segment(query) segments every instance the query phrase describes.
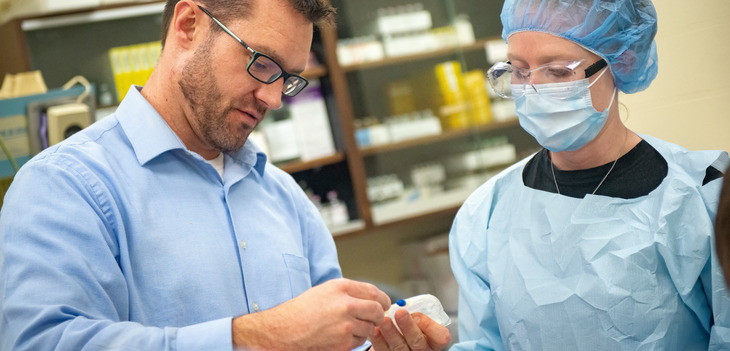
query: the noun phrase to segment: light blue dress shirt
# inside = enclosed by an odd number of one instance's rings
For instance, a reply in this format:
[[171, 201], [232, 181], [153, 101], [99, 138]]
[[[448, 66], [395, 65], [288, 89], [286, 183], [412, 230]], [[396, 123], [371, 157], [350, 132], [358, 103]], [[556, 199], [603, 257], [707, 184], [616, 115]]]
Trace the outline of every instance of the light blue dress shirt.
[[299, 295], [312, 286], [341, 276], [333, 239], [316, 209], [290, 175], [267, 163], [265, 155], [249, 140], [241, 150], [226, 155], [224, 179], [199, 155], [191, 153], [134, 86], [115, 113], [36, 156], [22, 167], [6, 196], [0, 216], [0, 339], [2, 350], [232, 350], [231, 325], [232, 317], [269, 309]]
[[728, 154], [716, 151], [693, 152], [648, 136], [643, 136], [668, 162], [668, 174], [661, 184], [648, 195], [633, 199], [623, 199], [589, 194], [580, 199], [529, 188], [523, 184], [522, 175], [527, 158], [491, 179], [471, 195], [459, 211], [450, 234], [450, 256], [453, 271], [459, 284], [459, 342], [451, 351], [474, 350], [730, 350], [730, 299], [714, 249], [713, 224], [722, 179], [702, 185], [708, 165], [724, 171], [728, 164]]

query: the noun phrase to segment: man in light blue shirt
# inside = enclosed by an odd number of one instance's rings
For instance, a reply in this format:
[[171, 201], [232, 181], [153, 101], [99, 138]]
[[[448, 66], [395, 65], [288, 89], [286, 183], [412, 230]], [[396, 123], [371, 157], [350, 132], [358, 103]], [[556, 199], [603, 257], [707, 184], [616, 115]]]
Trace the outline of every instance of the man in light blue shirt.
[[[289, 175], [266, 162], [266, 157], [247, 137], [269, 109], [279, 108], [282, 94], [293, 96], [306, 86], [306, 80], [292, 72], [302, 72], [307, 61], [314, 23], [331, 21], [333, 9], [321, 1], [299, 2], [285, 0], [213, 1], [169, 0], [163, 16], [163, 54], [145, 88], [132, 87], [115, 114], [37, 155], [21, 169], [6, 196], [0, 219], [0, 349], [5, 350], [302, 350], [307, 349], [348, 350], [363, 344], [378, 326], [391, 325], [382, 312], [390, 305], [389, 297], [372, 285], [341, 278], [334, 242], [316, 209]], [[437, 350], [448, 342], [448, 331], [427, 318], [414, 318], [402, 313], [396, 318], [406, 337], [383, 332], [390, 346], [406, 343]]]

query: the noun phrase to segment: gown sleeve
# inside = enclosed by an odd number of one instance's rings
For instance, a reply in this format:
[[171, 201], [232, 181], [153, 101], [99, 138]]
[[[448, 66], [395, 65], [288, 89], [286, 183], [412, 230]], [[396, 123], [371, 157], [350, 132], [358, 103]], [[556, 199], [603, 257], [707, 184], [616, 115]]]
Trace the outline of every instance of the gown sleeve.
[[496, 313], [489, 280], [487, 273], [487, 246], [486, 233], [490, 211], [490, 205], [493, 197], [492, 188], [492, 182], [488, 182], [471, 195], [464, 204], [457, 214], [452, 226], [449, 241], [451, 266], [459, 286], [458, 325], [458, 342], [451, 350], [459, 351], [466, 350], [504, 350], [496, 317]]

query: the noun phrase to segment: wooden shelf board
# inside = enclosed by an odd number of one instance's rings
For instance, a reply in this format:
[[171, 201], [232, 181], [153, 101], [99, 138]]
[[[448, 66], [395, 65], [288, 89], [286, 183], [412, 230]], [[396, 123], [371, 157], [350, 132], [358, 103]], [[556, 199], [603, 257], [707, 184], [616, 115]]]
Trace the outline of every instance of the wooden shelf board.
[[343, 236], [347, 235], [364, 230], [366, 227], [365, 222], [359, 219], [351, 221], [344, 225], [332, 228], [330, 230], [333, 236], [334, 237]]
[[275, 165], [283, 170], [288, 173], [294, 173], [309, 169], [316, 168], [344, 161], [345, 157], [344, 153], [339, 151], [333, 155], [311, 160], [305, 161], [292, 161], [281, 163]]

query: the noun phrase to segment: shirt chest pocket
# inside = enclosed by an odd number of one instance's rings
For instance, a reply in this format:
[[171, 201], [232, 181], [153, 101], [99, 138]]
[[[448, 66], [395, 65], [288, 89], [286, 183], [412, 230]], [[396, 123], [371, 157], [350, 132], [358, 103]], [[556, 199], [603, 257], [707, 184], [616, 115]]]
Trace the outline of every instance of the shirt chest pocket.
[[312, 287], [311, 286], [310, 269], [309, 261], [307, 258], [286, 253], [284, 253], [283, 256], [284, 261], [288, 275], [291, 291], [292, 299]]

